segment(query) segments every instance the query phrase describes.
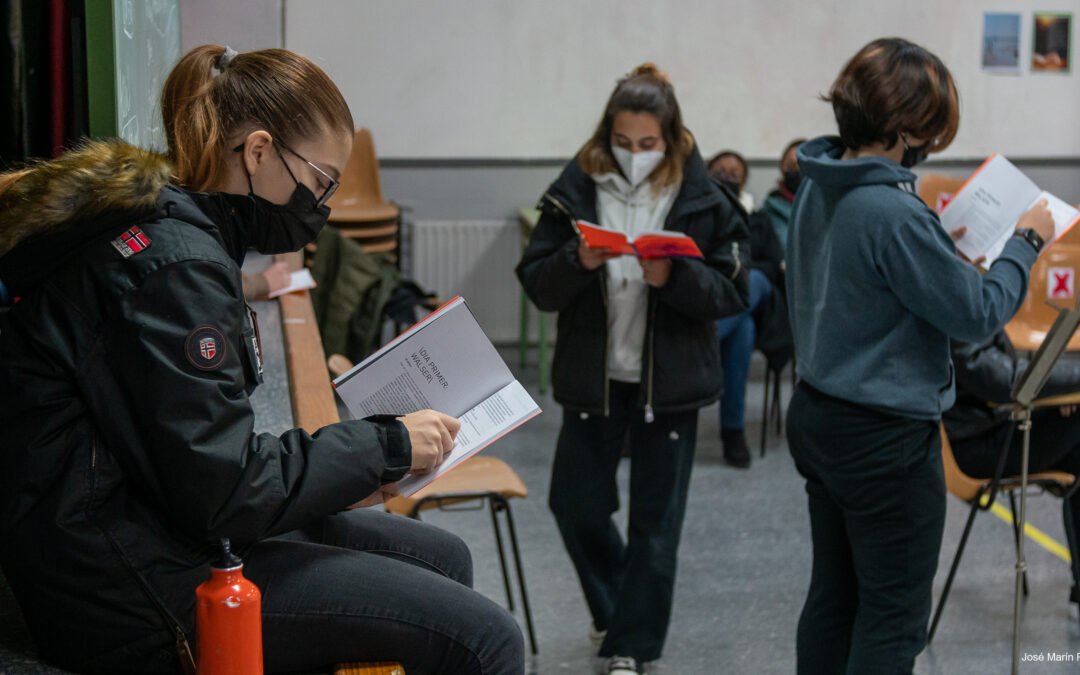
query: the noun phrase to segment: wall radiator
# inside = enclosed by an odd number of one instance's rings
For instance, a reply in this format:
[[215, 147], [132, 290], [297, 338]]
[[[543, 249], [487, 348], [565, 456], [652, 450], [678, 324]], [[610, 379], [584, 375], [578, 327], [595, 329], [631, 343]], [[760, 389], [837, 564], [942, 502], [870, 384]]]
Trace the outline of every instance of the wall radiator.
[[[462, 221], [458, 220], [429, 220], [412, 222], [403, 232], [402, 253], [403, 272], [427, 290], [434, 291], [443, 299], [462, 296], [493, 343], [500, 345], [516, 344], [519, 334], [521, 288], [514, 273], [521, 251], [520, 228], [515, 220]], [[533, 314], [532, 325], [537, 322]]]

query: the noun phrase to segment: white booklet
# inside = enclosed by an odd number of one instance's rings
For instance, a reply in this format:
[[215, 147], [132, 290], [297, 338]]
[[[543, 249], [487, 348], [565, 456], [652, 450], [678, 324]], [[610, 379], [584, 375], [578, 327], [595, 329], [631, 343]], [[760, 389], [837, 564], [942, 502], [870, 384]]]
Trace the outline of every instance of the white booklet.
[[995, 153], [989, 157], [961, 188], [941, 213], [941, 224], [948, 233], [960, 227], [967, 227], [965, 235], [956, 242], [957, 249], [972, 261], [985, 256], [982, 266], [987, 267], [999, 256], [1012, 234], [1020, 217], [1041, 199], [1046, 199], [1055, 223], [1055, 234], [1044, 250], [1080, 220], [1080, 211], [1052, 194], [1042, 190], [1021, 171], [1004, 157]]
[[479, 325], [463, 299], [456, 297], [335, 380], [333, 384], [338, 394], [357, 419], [379, 414], [402, 415], [424, 409], [434, 409], [457, 418], [462, 422], [453, 448], [436, 470], [424, 476], [408, 475], [397, 483], [403, 496], [409, 496], [518, 426], [542, 412], [537, 404], [513, 375]]
[[267, 297], [272, 298], [288, 293], [314, 288], [316, 283], [312, 276], [309, 268], [304, 267], [300, 271], [291, 272], [289, 285], [270, 293]]

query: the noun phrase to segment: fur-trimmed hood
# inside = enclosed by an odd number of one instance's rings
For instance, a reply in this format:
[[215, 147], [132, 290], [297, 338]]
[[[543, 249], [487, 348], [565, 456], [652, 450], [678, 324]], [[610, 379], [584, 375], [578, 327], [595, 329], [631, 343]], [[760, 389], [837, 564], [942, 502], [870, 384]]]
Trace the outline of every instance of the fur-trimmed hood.
[[134, 213], [152, 211], [159, 195], [172, 179], [172, 169], [164, 156], [116, 140], [108, 141], [89, 141], [53, 160], [39, 162], [23, 170], [0, 175], [0, 257], [6, 255], [20, 243], [37, 235], [56, 234], [66, 229], [87, 224], [106, 214], [118, 212]]

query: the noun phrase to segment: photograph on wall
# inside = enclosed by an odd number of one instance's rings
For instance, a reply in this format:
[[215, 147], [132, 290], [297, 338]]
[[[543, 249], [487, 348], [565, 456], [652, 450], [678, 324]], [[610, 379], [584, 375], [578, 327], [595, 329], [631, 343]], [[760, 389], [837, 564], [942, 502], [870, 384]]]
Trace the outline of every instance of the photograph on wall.
[[1043, 72], [1069, 72], [1071, 68], [1070, 51], [1071, 13], [1037, 12], [1034, 15], [1034, 35], [1032, 49], [1032, 70]]
[[986, 12], [984, 16], [984, 23], [982, 55], [982, 66], [984, 70], [995, 72], [1020, 73], [1020, 43], [1021, 15], [1017, 13], [996, 13]]

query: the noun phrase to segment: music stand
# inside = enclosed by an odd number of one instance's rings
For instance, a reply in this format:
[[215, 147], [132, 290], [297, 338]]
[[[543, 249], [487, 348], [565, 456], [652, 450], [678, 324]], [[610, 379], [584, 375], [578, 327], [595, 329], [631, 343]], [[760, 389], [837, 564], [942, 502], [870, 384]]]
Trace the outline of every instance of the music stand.
[[1049, 305], [1058, 311], [1058, 315], [1025, 371], [1014, 386], [1011, 393], [1015, 406], [1010, 418], [1018, 422], [1018, 427], [1023, 433], [1021, 464], [1021, 480], [1019, 514], [1014, 514], [1020, 534], [1018, 538], [1014, 605], [1012, 654], [1013, 658], [1012, 674], [1017, 675], [1019, 671], [1020, 643], [1020, 605], [1023, 580], [1026, 569], [1026, 560], [1024, 554], [1024, 535], [1030, 442], [1031, 414], [1033, 402], [1046, 382], [1054, 365], [1065, 350], [1071, 337], [1080, 324], [1080, 294], [1072, 308], [1063, 308], [1047, 300]]

